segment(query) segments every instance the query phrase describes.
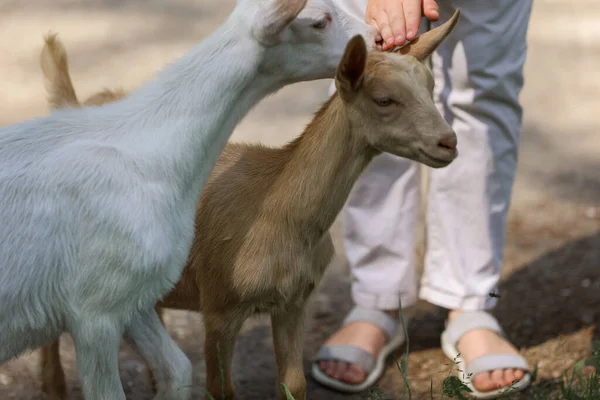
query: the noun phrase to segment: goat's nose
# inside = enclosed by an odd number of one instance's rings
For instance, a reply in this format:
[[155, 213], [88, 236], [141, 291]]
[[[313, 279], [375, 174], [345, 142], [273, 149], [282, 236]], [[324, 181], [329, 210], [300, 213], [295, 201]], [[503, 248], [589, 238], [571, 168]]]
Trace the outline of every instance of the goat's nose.
[[452, 133], [444, 135], [440, 140], [439, 139], [438, 146], [452, 151], [456, 151], [457, 143], [457, 139], [456, 134]]

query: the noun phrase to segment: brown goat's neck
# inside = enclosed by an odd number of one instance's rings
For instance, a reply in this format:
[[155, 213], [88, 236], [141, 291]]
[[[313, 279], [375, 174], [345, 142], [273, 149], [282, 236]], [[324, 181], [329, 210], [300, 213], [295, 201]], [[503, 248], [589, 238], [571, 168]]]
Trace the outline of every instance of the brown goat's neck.
[[294, 230], [303, 234], [318, 231], [318, 236], [309, 239], [318, 240], [331, 226], [344, 205], [355, 182], [376, 153], [365, 141], [352, 134], [352, 128], [346, 114], [345, 107], [337, 93], [318, 111], [312, 121], [306, 128], [302, 135], [282, 148], [282, 169], [273, 185], [273, 191], [268, 197], [265, 212], [280, 221], [284, 221]]

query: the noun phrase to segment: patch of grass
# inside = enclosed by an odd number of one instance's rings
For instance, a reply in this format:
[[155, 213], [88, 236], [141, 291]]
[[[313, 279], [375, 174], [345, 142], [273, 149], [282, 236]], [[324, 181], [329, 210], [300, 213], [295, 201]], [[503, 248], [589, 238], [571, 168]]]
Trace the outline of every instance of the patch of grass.
[[[591, 359], [579, 361], [573, 368], [564, 372], [561, 378], [550, 382], [533, 385], [537, 381], [537, 365], [531, 373], [532, 387], [520, 393], [515, 392], [512, 386], [507, 388], [499, 399], [506, 400], [519, 399], [542, 400], [600, 400], [600, 341], [594, 341]], [[440, 400], [446, 399], [468, 400], [471, 390], [461, 379], [450, 371], [449, 375], [443, 380]], [[407, 374], [406, 362], [408, 355], [408, 335], [407, 338], [407, 349], [401, 363], [396, 363], [406, 386], [410, 384]], [[455, 359], [453, 364], [459, 375], [463, 373], [459, 366], [460, 362]], [[435, 400], [432, 379], [429, 396], [431, 400]], [[592, 369], [591, 373], [584, 373], [585, 368]], [[410, 387], [408, 391], [411, 400]], [[368, 397], [369, 400], [375, 400], [374, 398]], [[404, 326], [404, 321], [401, 317], [401, 321]]]
[[[537, 364], [531, 373], [532, 386], [522, 392], [516, 392], [511, 384], [499, 398], [505, 400], [519, 399], [538, 400], [600, 400], [600, 341], [594, 341], [592, 348], [592, 353], [590, 359], [580, 361], [569, 371], [565, 371], [560, 379], [543, 384], [533, 385], [537, 380], [538, 371]], [[461, 380], [457, 375], [465, 374], [460, 368], [459, 354], [454, 360], [454, 369], [458, 374], [451, 370], [442, 383], [440, 400], [447, 399], [468, 400], [471, 390], [463, 381], [468, 381], [471, 377], [465, 377]], [[399, 317], [406, 339], [406, 350], [400, 362], [395, 358], [395, 362], [404, 383], [403, 399], [412, 400], [412, 395], [408, 373], [408, 358], [410, 349], [407, 328], [400, 303]], [[383, 392], [376, 386], [373, 391], [365, 398], [369, 400], [378, 400], [382, 398]], [[431, 400], [435, 400], [432, 379], [429, 396]], [[592, 369], [592, 373], [584, 374], [584, 368]]]
[[[590, 359], [580, 361], [569, 370], [564, 372], [561, 378], [543, 382], [533, 385], [537, 380], [537, 365], [531, 373], [532, 386], [524, 392], [518, 393], [508, 387], [500, 399], [505, 400], [600, 400], [600, 341], [595, 341]], [[460, 367], [459, 355], [454, 360], [453, 367], [442, 382], [440, 400], [448, 399], [467, 400], [471, 398], [467, 395], [472, 391], [454, 372], [463, 373]], [[406, 339], [406, 350], [401, 360], [395, 360], [396, 365], [402, 377], [404, 388], [402, 399], [412, 400], [412, 394], [408, 372], [408, 357], [410, 353], [410, 345], [404, 316], [400, 310], [399, 315]], [[381, 400], [388, 398], [378, 386], [374, 386], [367, 391], [366, 400]], [[217, 351], [219, 361], [222, 395], [224, 395], [224, 378], [219, 345]], [[287, 400], [295, 400], [286, 385], [282, 382], [280, 386]], [[436, 400], [432, 380], [431, 380], [429, 399]], [[209, 393], [205, 391], [207, 398], [211, 400], [215, 400]]]
[[286, 396], [286, 400], [295, 400], [291, 393], [285, 384], [282, 381], [281, 386], [281, 388], [285, 395]]
[[408, 376], [408, 355], [410, 354], [409, 339], [407, 325], [404, 318], [402, 305], [400, 301], [398, 315], [402, 326], [406, 344], [405, 352], [399, 364], [397, 359], [395, 359], [396, 364], [400, 371], [403, 379], [404, 384], [404, 388], [408, 393], [408, 399], [412, 400], [412, 394], [410, 386], [410, 382]]
[[[600, 341], [593, 343], [593, 350], [590, 360], [582, 360], [569, 370], [564, 372], [561, 378], [548, 382], [542, 382], [537, 385], [533, 385], [537, 380], [537, 365], [531, 373], [532, 386], [524, 392], [520, 393], [515, 392], [510, 386], [500, 398], [504, 400], [509, 399], [556, 400], [596, 400], [600, 399]], [[456, 398], [461, 400], [466, 398], [461, 392], [459, 388], [462, 383], [456, 376], [450, 376], [443, 380], [442, 389], [443, 394], [451, 398]], [[591, 373], [584, 373], [584, 367], [590, 367], [593, 369]]]

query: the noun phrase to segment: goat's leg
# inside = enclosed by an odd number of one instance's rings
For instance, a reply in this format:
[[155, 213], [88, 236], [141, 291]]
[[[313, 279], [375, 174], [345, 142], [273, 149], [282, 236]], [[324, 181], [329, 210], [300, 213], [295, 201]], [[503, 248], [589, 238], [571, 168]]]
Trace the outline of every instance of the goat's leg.
[[59, 349], [60, 339], [57, 339], [51, 343], [43, 345], [40, 350], [40, 354], [39, 371], [42, 384], [42, 391], [48, 400], [66, 400], [68, 397], [65, 376], [60, 357]]
[[113, 318], [101, 315], [94, 315], [85, 318], [81, 318], [71, 323], [69, 331], [75, 343], [77, 368], [83, 391], [85, 400], [125, 400], [125, 396], [119, 375], [118, 352], [122, 331], [120, 324]]
[[[156, 378], [155, 378], [151, 368], [147, 365], [147, 375], [154, 394], [157, 394], [158, 390]], [[155, 309], [160, 319], [161, 322], [165, 327], [163, 315], [164, 310], [156, 305]]]
[[304, 305], [296, 307], [288, 307], [282, 312], [271, 314], [274, 349], [278, 372], [278, 389], [280, 394], [280, 398], [285, 399], [285, 395], [279, 384], [284, 383], [290, 391], [295, 400], [306, 400], [306, 381], [303, 369], [303, 337]]
[[133, 320], [126, 332], [126, 339], [133, 343], [150, 368], [155, 379], [157, 392], [154, 400], [186, 400], [191, 398], [192, 368], [191, 362], [169, 335], [155, 310], [151, 309], [143, 313], [137, 318]]
[[[240, 329], [245, 318], [241, 313], [213, 313], [203, 310], [206, 335], [205, 340], [206, 382], [206, 391], [216, 399], [223, 400], [232, 400], [235, 398], [234, 387], [232, 380], [231, 367], [236, 337]], [[223, 382], [221, 378], [221, 371], [223, 371]]]

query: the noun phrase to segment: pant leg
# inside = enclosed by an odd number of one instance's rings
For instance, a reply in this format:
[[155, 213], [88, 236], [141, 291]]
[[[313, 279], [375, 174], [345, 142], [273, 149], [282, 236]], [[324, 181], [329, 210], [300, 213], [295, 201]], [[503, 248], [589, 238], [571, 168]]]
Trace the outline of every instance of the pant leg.
[[388, 154], [382, 154], [373, 160], [356, 183], [342, 212], [343, 220], [343, 243], [353, 277], [352, 296], [355, 303], [365, 308], [390, 309], [397, 309], [400, 302], [405, 306], [415, 304], [417, 296], [415, 259], [415, 250], [416, 218], [418, 214], [419, 198], [419, 167], [417, 163]]
[[[365, 308], [390, 309], [397, 309], [401, 300], [404, 307], [416, 303], [417, 295], [415, 260], [415, 238], [416, 220], [419, 209], [419, 166], [414, 162], [388, 154], [382, 154], [374, 159], [356, 183], [342, 212], [343, 243], [353, 277], [352, 296], [355, 303]], [[367, 0], [333, 0], [337, 7], [346, 12], [352, 17], [364, 21]], [[429, 27], [423, 18], [420, 31], [423, 32]], [[329, 91], [330, 96], [336, 91], [333, 81]]]
[[430, 302], [446, 308], [468, 310], [493, 308], [496, 300], [488, 294], [495, 291], [499, 280], [505, 241], [506, 221], [517, 162], [517, 154], [522, 116], [522, 111], [518, 98], [523, 85], [523, 67], [526, 55], [526, 36], [532, 0], [478, 2], [463, 0], [442, 1], [440, 3], [440, 21], [446, 21], [457, 6], [461, 8], [461, 17], [455, 29], [434, 55], [432, 61], [436, 85], [435, 95], [440, 110], [458, 135], [459, 157], [447, 168], [431, 171], [427, 216], [427, 250], [420, 297]]

